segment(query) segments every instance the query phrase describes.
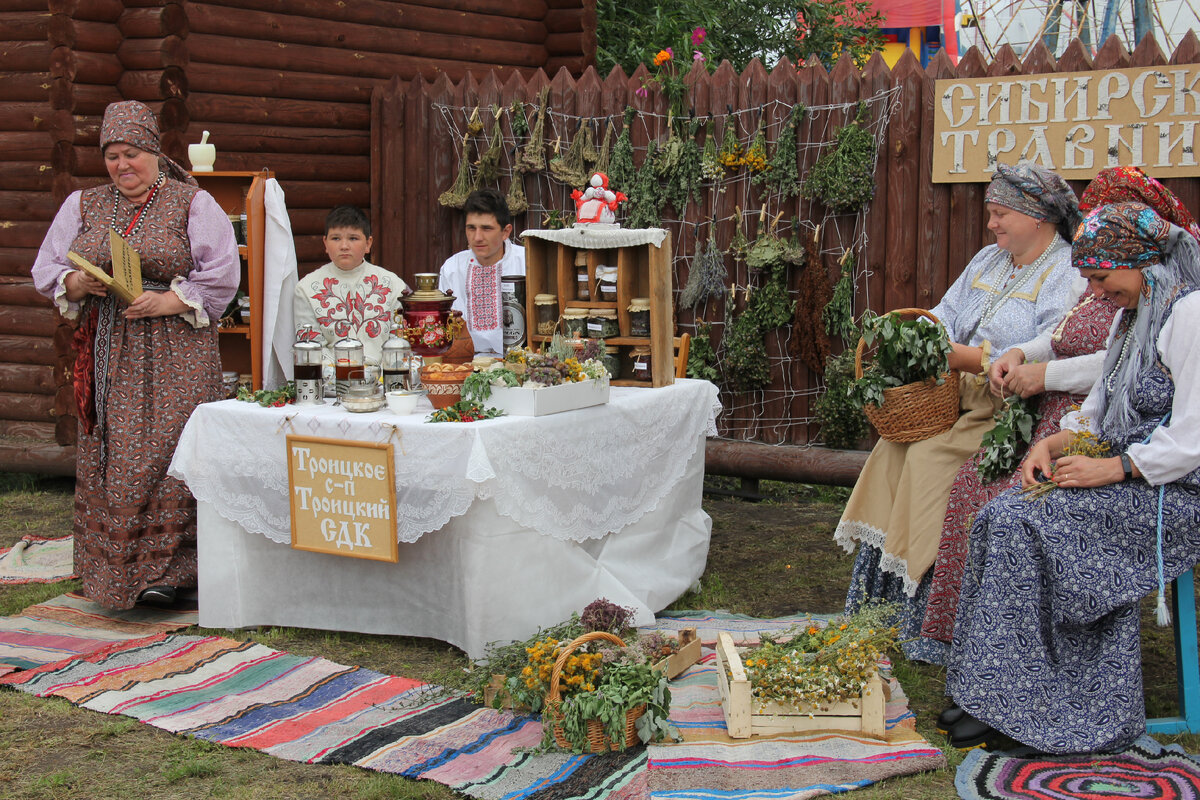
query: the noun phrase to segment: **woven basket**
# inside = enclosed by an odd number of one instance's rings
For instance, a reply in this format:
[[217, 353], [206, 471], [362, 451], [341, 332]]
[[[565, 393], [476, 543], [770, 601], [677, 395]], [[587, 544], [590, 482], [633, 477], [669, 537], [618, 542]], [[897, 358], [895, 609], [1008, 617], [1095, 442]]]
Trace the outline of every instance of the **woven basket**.
[[448, 373], [434, 372], [427, 372], [427, 367], [422, 367], [421, 374], [422, 385], [428, 390], [428, 398], [435, 409], [443, 409], [461, 400], [462, 385], [469, 372]]
[[[880, 407], [870, 404], [863, 406], [864, 413], [881, 438], [898, 443], [910, 443], [923, 440], [950, 429], [959, 418], [959, 374], [955, 369], [941, 375], [943, 381], [940, 385], [932, 378], [883, 390], [884, 402]], [[907, 308], [890, 312], [904, 319], [911, 319], [923, 316], [938, 324], [939, 320], [927, 310]], [[866, 345], [864, 339], [860, 339], [855, 352], [855, 374], [860, 380], [864, 374], [862, 361]]]
[[[626, 644], [618, 637], [603, 630], [584, 634], [574, 640], [561, 652], [552, 669], [550, 683], [543, 713], [543, 724], [551, 724], [556, 744], [563, 750], [572, 750], [574, 746], [563, 733], [561, 727], [562, 722], [560, 684], [561, 674], [570, 656], [575, 650], [591, 641], [604, 640], [623, 648]], [[645, 711], [645, 704], [640, 704], [627, 711], [624, 734], [624, 743], [611, 741], [605, 734], [603, 724], [595, 719], [586, 722], [587, 738], [585, 753], [600, 753], [623, 750], [639, 741], [635, 728], [636, 721]]]

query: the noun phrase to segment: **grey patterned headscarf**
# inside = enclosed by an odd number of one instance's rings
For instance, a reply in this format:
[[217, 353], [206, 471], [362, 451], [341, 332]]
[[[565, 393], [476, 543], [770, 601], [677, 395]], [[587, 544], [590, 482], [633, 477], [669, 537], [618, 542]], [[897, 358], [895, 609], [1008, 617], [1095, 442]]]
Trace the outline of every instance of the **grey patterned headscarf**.
[[1077, 197], [1066, 181], [1052, 171], [1029, 161], [1022, 161], [1014, 166], [998, 163], [994, 177], [985, 194], [985, 202], [996, 203], [1036, 219], [1053, 223], [1064, 240], [1070, 241], [1081, 219]]

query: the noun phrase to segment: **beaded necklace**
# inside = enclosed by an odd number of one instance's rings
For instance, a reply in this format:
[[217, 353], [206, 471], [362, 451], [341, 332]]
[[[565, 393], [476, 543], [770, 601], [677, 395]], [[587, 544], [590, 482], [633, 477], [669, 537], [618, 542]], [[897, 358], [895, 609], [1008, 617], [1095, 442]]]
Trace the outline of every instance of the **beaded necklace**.
[[166, 176], [161, 171], [153, 184], [152, 184], [146, 200], [139, 206], [132, 219], [123, 232], [117, 225], [117, 218], [121, 194], [117, 187], [113, 187], [114, 198], [112, 216], [110, 225], [113, 230], [127, 238], [137, 233], [142, 226], [145, 216], [145, 212], [157, 195], [158, 191], [165, 182]]
[[[1001, 290], [996, 293], [984, 310], [976, 330], [988, 323], [1007, 299], [1039, 273], [1041, 267], [1050, 257], [1057, 248], [1059, 238], [1055, 237], [1035, 261], [1024, 267], [1018, 268], [1013, 259], [1012, 254], [1008, 253], [1008, 266], [1010, 274]], [[1012, 275], [1016, 275], [1015, 281]]]
[[1061, 342], [1068, 321], [1076, 312], [1080, 311], [1092, 302], [1097, 296], [1089, 293], [1084, 300], [1078, 303], [1071, 308], [1060, 322], [1052, 334], [1051, 338], [1053, 342]]
[[1115, 386], [1117, 375], [1128, 353], [1133, 337], [1130, 332], [1136, 311], [1123, 316], [1119, 335], [1124, 339], [1116, 362], [1104, 380], [1105, 389], [1111, 394]]

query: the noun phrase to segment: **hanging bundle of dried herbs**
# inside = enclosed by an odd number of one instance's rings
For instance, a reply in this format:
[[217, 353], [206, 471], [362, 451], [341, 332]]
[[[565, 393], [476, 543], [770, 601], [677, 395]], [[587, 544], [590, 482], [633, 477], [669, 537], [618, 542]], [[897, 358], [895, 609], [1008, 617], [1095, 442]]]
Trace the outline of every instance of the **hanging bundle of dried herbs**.
[[724, 255], [717, 245], [715, 237], [715, 226], [710, 225], [708, 241], [702, 252], [693, 261], [686, 282], [680, 294], [680, 306], [695, 308], [709, 298], [722, 296], [726, 290], [726, 281], [728, 276], [724, 261]]
[[820, 157], [808, 174], [801, 191], [803, 197], [819, 200], [831, 213], [855, 213], [872, 199], [875, 190], [874, 166], [877, 147], [874, 138], [866, 127], [867, 105], [860, 100], [855, 120], [837, 131], [834, 147]]
[[852, 449], [869, 434], [869, 423], [862, 411], [849, 396], [849, 390], [855, 379], [854, 349], [850, 347], [837, 356], [832, 356], [826, 361], [824, 373], [825, 391], [816, 400], [814, 406], [814, 418], [820, 427], [819, 436], [826, 446], [835, 448]]
[[582, 187], [587, 185], [589, 176], [584, 160], [584, 135], [585, 123], [581, 122], [565, 154], [558, 154], [550, 161], [549, 168], [552, 175], [565, 184], [572, 187]]
[[701, 160], [701, 175], [704, 181], [716, 182], [724, 179], [725, 171], [719, 158], [718, 141], [720, 137], [716, 134], [714, 120], [710, 117], [708, 121], [703, 152]]
[[715, 383], [719, 380], [719, 372], [716, 368], [716, 353], [711, 343], [711, 323], [700, 323], [690, 341], [686, 373], [689, 378], [705, 380]]
[[633, 148], [631, 138], [632, 121], [636, 118], [637, 112], [634, 108], [627, 106], [624, 112], [624, 125], [613, 148], [608, 173], [610, 187], [631, 187], [637, 174], [633, 159]]
[[789, 342], [789, 353], [798, 358], [815, 374], [822, 373], [831, 351], [830, 341], [822, 323], [824, 310], [832, 298], [833, 292], [819, 248], [820, 226], [809, 236], [804, 236], [805, 266], [801, 273], [798, 289], [799, 298], [793, 323], [792, 337]]
[[498, 181], [500, 173], [500, 165], [503, 154], [501, 128], [500, 123], [501, 111], [499, 107], [493, 106], [494, 120], [491, 132], [489, 136], [489, 145], [487, 150], [481, 154], [478, 175], [476, 181], [478, 185], [492, 185]]
[[473, 135], [477, 135], [483, 131], [484, 127], [480, 115], [478, 105], [473, 110], [468, 120], [466, 129], [469, 134]]
[[749, 242], [745, 234], [744, 227], [743, 213], [740, 206], [735, 206], [735, 232], [730, 242], [729, 253], [736, 261], [740, 261], [745, 260], [749, 246]]
[[840, 277], [833, 290], [832, 298], [823, 310], [822, 319], [825, 331], [831, 336], [839, 336], [848, 348], [856, 343], [860, 334], [853, 317], [854, 273], [855, 260], [852, 251], [847, 249], [839, 260], [840, 268]]
[[529, 131], [529, 127], [523, 102], [515, 98], [510, 107], [511, 123], [512, 134], [516, 137], [525, 136]]
[[462, 142], [462, 151], [457, 175], [451, 187], [440, 195], [438, 201], [441, 206], [461, 209], [472, 189], [473, 179], [469, 147], [469, 136], [464, 136]]
[[545, 85], [539, 93], [538, 106], [529, 142], [525, 146], [519, 159], [519, 164], [523, 172], [538, 172], [545, 168], [544, 137], [544, 127], [549, 91], [549, 86]]
[[582, 155], [585, 165], [585, 169], [589, 167], [594, 167], [599, 158], [600, 154], [596, 147], [594, 140], [594, 135], [591, 124], [591, 120], [583, 120], [580, 129], [583, 137], [582, 150]]
[[798, 172], [796, 143], [799, 124], [805, 112], [805, 107], [801, 104], [796, 104], [791, 110], [781, 129], [768, 170], [753, 177], [752, 182], [763, 183], [770, 191], [779, 193], [783, 200], [798, 196], [801, 188], [801, 184]]
[[770, 371], [764, 339], [770, 331], [785, 324], [791, 319], [794, 305], [788, 295], [782, 274], [770, 279], [766, 284], [751, 295], [743, 312], [729, 325], [723, 338], [724, 364], [732, 388], [736, 391], [750, 391], [766, 387], [770, 382]]
[[696, 139], [700, 121], [693, 120], [689, 123], [686, 135], [678, 136], [673, 132], [668, 144], [677, 142], [670, 166], [659, 172], [665, 182], [664, 190], [667, 202], [682, 216], [689, 201], [694, 198], [697, 203], [701, 200], [700, 188], [702, 152]]
[[612, 151], [612, 143], [615, 127], [610, 119], [605, 127], [605, 132], [599, 152], [594, 167], [595, 171], [609, 175], [610, 179], [610, 186], [612, 185], [609, 170], [610, 159]]
[[738, 137], [736, 120], [730, 115], [725, 118], [722, 144], [718, 156], [719, 163], [727, 170], [737, 170], [742, 164], [742, 149]]
[[506, 203], [509, 210], [510, 214], [515, 215], [523, 213], [528, 210], [529, 206], [523, 183], [524, 174], [519, 170], [514, 170], [512, 174], [509, 188], [506, 198]]
[[656, 174], [657, 151], [655, 142], [650, 142], [642, 166], [638, 170], [631, 189], [626, 207], [629, 215], [628, 224], [630, 228], [638, 229], [658, 227], [661, 222], [661, 211], [663, 204], [663, 198]]
[[788, 251], [790, 246], [789, 242], [779, 238], [775, 233], [782, 212], [776, 215], [769, 227], [765, 224], [766, 206], [760, 209], [759, 236], [746, 252], [746, 264], [752, 274], [767, 274], [773, 277], [782, 271], [791, 257]]
[[766, 114], [765, 110], [761, 113], [755, 135], [749, 148], [742, 158], [742, 162], [754, 175], [752, 180], [761, 178], [763, 173], [770, 169], [767, 157], [767, 145], [765, 129]]

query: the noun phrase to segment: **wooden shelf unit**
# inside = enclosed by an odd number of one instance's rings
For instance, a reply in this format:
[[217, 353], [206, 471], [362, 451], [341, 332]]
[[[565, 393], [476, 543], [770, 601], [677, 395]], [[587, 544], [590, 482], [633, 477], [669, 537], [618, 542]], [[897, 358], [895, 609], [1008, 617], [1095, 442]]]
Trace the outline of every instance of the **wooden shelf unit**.
[[251, 322], [219, 329], [222, 369], [251, 374], [253, 390], [262, 389], [262, 316], [265, 222], [264, 196], [266, 180], [272, 177], [272, 173], [265, 169], [258, 171], [221, 171], [192, 173], [202, 189], [210, 193], [227, 214], [235, 216], [246, 214], [246, 243], [238, 247], [241, 263], [240, 289], [250, 298]]
[[[536, 320], [535, 297], [539, 294], [556, 294], [559, 320], [565, 308], [616, 309], [620, 335], [606, 339], [607, 344], [618, 349], [622, 366], [621, 375], [613, 376], [613, 385], [630, 386], [666, 386], [674, 383], [674, 317], [672, 301], [672, 243], [669, 231], [659, 247], [649, 244], [620, 247], [580, 248], [540, 238], [532, 231], [526, 231], [523, 240], [526, 253], [526, 320]], [[575, 258], [577, 250], [586, 251], [590, 296], [596, 296], [596, 268], [601, 265], [617, 265], [617, 301], [578, 300]], [[650, 335], [645, 337], [630, 336], [629, 302], [633, 297], [647, 297], [650, 301]], [[632, 369], [630, 347], [647, 344], [651, 350], [652, 381], [641, 381], [624, 378]], [[551, 336], [535, 334], [531, 322], [529, 338], [531, 345], [540, 345], [551, 340]]]

